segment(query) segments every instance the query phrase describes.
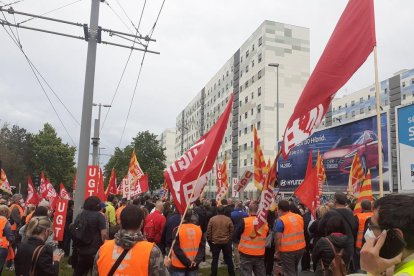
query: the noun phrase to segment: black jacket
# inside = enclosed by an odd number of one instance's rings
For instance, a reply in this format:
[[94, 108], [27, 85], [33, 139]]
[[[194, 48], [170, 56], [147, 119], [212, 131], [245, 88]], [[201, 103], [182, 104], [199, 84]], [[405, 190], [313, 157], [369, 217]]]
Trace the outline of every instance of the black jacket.
[[[334, 257], [334, 253], [328, 241], [326, 241], [326, 238], [320, 238], [313, 249], [312, 253], [313, 267], [314, 265], [315, 275], [321, 275], [321, 268], [320, 261], [322, 260], [325, 267], [329, 267], [329, 266], [332, 261]], [[340, 234], [332, 234], [327, 237], [332, 243], [335, 246], [335, 250], [339, 253], [340, 249], [344, 249], [342, 255], [345, 263], [349, 262], [350, 258], [345, 249], [347, 246], [347, 236]]]
[[[21, 243], [16, 255], [14, 262], [15, 262], [16, 276], [27, 276], [29, 275], [32, 258], [34, 252], [38, 245], [39, 246], [44, 245], [43, 241], [37, 238], [33, 237], [29, 237], [26, 242]], [[35, 271], [35, 275], [43, 276], [54, 275], [58, 275], [59, 271], [59, 262], [53, 262], [53, 247], [50, 245], [45, 245], [40, 254], [38, 260]]]
[[201, 228], [202, 232], [205, 233], [207, 229], [207, 214], [206, 210], [204, 206], [197, 206], [193, 208], [193, 212], [197, 215], [198, 219], [198, 224]]

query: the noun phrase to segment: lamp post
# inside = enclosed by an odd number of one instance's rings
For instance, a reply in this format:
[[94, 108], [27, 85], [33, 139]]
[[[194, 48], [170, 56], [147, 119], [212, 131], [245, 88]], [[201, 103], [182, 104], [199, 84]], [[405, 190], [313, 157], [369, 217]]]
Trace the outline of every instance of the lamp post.
[[[271, 67], [276, 67], [277, 75], [277, 83], [276, 98], [277, 108], [276, 106], [277, 112], [277, 118], [276, 122], [277, 124], [276, 128], [277, 136], [277, 144], [279, 140], [279, 76], [278, 72], [279, 67], [279, 63], [269, 63], [268, 66]], [[278, 149], [278, 146], [277, 147]]]

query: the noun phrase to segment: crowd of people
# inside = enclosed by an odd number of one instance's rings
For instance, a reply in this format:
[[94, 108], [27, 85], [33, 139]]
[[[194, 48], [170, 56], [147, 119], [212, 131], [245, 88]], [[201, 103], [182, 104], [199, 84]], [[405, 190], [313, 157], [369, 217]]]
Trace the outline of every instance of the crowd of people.
[[373, 275], [414, 275], [414, 197], [406, 195], [389, 195], [372, 202], [364, 200], [361, 204], [362, 212], [354, 215], [353, 210], [354, 204], [344, 193], [336, 193], [333, 200], [320, 205], [314, 214], [294, 199], [277, 201], [267, 214], [267, 224], [257, 230], [255, 226], [255, 220], [260, 204], [253, 200], [224, 199], [220, 202], [207, 199], [196, 200], [182, 216], [171, 201], [163, 201], [148, 194], [130, 201], [110, 194], [107, 201], [102, 203], [98, 197], [92, 196], [86, 199], [81, 210], [74, 220], [73, 201], [69, 201], [63, 241], [55, 242], [52, 229], [53, 211], [46, 200], [42, 200], [38, 206], [24, 206], [22, 195], [14, 195], [9, 198], [0, 198], [0, 274], [3, 269], [15, 270], [16, 275], [58, 275], [61, 258], [66, 255], [75, 275], [149, 275], [196, 276], [201, 264], [206, 261], [206, 251], [211, 253], [211, 275], [223, 275], [218, 269], [220, 263], [226, 266], [228, 275], [255, 276], [276, 275], [297, 275], [301, 271], [322, 275], [340, 275], [368, 272]]

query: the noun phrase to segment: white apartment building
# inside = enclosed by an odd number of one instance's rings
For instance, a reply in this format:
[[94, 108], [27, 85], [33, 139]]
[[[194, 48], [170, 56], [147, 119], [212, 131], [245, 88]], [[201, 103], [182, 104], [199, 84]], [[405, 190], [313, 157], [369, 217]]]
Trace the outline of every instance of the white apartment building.
[[[310, 59], [309, 54], [309, 28], [302, 27], [270, 21], [264, 21], [203, 87], [177, 117], [176, 122], [175, 158], [179, 156], [212, 127], [225, 108], [231, 92], [235, 95], [232, 113], [217, 161], [222, 162], [227, 153], [229, 184], [232, 178], [238, 178], [247, 170], [253, 171], [254, 150], [253, 145], [253, 126], [257, 128], [265, 158], [273, 159], [277, 151], [277, 121], [279, 121], [279, 139], [281, 138], [287, 122], [309, 76]], [[216, 192], [215, 179], [215, 173], [213, 172], [206, 190], [208, 197], [214, 197]], [[251, 182], [245, 190], [245, 196], [252, 197], [256, 196], [256, 189]], [[278, 67], [269, 67], [269, 63], [278, 64]], [[277, 94], [280, 95], [277, 103]]]
[[176, 129], [174, 128], [171, 128], [164, 130], [157, 138], [160, 143], [160, 147], [164, 148], [164, 153], [166, 157], [165, 163], [166, 167], [168, 167], [176, 160], [175, 157], [175, 143]]

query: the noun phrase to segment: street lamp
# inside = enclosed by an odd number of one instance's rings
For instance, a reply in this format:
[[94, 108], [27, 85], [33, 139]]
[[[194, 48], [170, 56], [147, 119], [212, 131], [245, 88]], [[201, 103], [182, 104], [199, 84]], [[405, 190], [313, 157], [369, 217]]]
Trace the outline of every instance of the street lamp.
[[276, 67], [277, 75], [277, 84], [276, 97], [277, 97], [276, 101], [277, 105], [276, 110], [277, 108], [277, 118], [276, 122], [277, 124], [276, 128], [277, 136], [277, 144], [279, 140], [279, 76], [278, 72], [279, 67], [279, 63], [269, 63], [268, 66], [271, 67]]

